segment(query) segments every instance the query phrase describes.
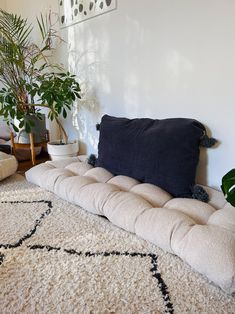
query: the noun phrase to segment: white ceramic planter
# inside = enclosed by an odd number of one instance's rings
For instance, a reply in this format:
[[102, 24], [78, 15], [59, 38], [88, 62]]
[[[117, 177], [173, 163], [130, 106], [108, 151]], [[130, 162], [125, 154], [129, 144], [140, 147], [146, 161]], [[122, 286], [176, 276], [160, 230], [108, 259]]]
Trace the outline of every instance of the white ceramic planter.
[[65, 158], [77, 156], [79, 149], [79, 145], [78, 141], [62, 145], [61, 146], [60, 141], [55, 141], [53, 142], [49, 142], [47, 145], [48, 152], [52, 160], [54, 160], [65, 159]]

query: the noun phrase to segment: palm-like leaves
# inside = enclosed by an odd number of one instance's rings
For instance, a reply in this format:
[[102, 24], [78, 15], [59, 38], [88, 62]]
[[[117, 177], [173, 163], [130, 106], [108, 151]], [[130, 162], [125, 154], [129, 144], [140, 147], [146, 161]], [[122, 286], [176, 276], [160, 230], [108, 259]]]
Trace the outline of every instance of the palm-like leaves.
[[1, 36], [5, 37], [7, 41], [14, 43], [19, 46], [22, 47], [27, 47], [29, 44], [29, 36], [32, 30], [32, 26], [27, 24], [27, 19], [24, 19], [20, 16], [16, 16], [18, 15], [11, 14], [1, 9], [0, 10], [0, 32]]
[[[67, 116], [67, 110], [71, 110], [72, 103], [76, 98], [80, 98], [80, 87], [73, 75], [66, 71], [60, 66], [50, 63], [48, 58], [45, 55], [45, 51], [51, 48], [51, 41], [53, 37], [58, 37], [56, 32], [53, 28], [50, 12], [45, 19], [42, 14], [37, 20], [42, 39], [41, 45], [39, 46], [32, 42], [30, 37], [32, 30], [32, 26], [28, 24], [27, 20], [19, 16], [8, 13], [0, 9], [0, 81], [5, 86], [0, 91], [0, 115], [4, 116], [5, 120], [17, 131], [16, 125], [10, 120], [16, 118], [20, 123], [20, 127], [24, 126], [26, 131], [30, 131], [27, 116], [33, 114], [40, 117], [39, 107], [46, 107], [49, 109], [48, 118], [52, 120], [56, 120], [64, 134], [65, 140], [67, 136], [59, 120], [59, 115]], [[35, 99], [37, 99], [37, 104], [35, 104]]]
[[49, 48], [51, 30], [47, 23], [46, 24], [42, 15], [40, 21], [38, 19], [38, 24], [43, 40], [42, 48], [30, 41], [30, 37], [32, 30], [32, 26], [28, 24], [27, 20], [19, 16], [8, 13], [0, 9], [0, 81], [8, 88], [12, 89], [19, 102], [27, 103], [28, 101], [26, 96], [25, 83], [33, 83], [39, 73], [37, 68], [39, 60], [44, 60], [44, 69], [50, 66], [42, 53]]
[[27, 99], [26, 92], [24, 86], [24, 82], [27, 77], [26, 69], [27, 65], [27, 51], [30, 46], [30, 39], [29, 39], [32, 29], [31, 25], [28, 25], [27, 20], [19, 16], [0, 10], [0, 34], [1, 38], [0, 43], [0, 80], [6, 87], [11, 89], [14, 95], [19, 102], [27, 103]]

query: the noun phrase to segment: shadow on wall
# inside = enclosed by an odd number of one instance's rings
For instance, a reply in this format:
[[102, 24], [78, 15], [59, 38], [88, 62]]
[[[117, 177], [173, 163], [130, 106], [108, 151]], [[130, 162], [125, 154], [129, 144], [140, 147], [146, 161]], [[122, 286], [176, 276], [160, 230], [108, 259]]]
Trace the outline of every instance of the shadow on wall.
[[208, 159], [208, 155], [207, 150], [208, 149], [200, 147], [200, 156], [198, 165], [196, 175], [196, 183], [203, 184], [203, 185], [207, 185], [207, 179], [208, 175], [207, 173]]
[[[200, 147], [200, 153], [199, 162], [197, 167], [196, 178], [195, 182], [204, 185], [208, 185], [208, 149], [213, 150], [218, 148], [218, 147], [221, 143], [218, 139], [216, 143], [216, 144], [210, 148]], [[211, 137], [213, 136], [211, 131], [208, 127], [204, 126], [206, 127], [206, 131], [208, 136]], [[216, 187], [214, 188], [219, 188], [217, 187]]]
[[92, 94], [87, 92], [81, 100], [77, 102], [74, 106], [73, 115], [72, 120], [73, 118], [73, 125], [77, 131], [79, 135], [80, 145], [79, 154], [87, 154], [88, 149], [87, 144], [92, 147], [98, 147], [98, 138], [94, 132], [97, 128], [95, 126], [99, 118], [100, 107], [96, 97], [95, 93]]
[[96, 129], [96, 123], [100, 120], [101, 112], [100, 104], [98, 100], [95, 78], [98, 66], [99, 65], [96, 59], [96, 51], [95, 47], [96, 42], [91, 33], [87, 36], [82, 36], [84, 28], [84, 23], [86, 23], [86, 29], [88, 24], [87, 22], [83, 22], [70, 27], [68, 27], [68, 42], [69, 46], [68, 57], [68, 65], [70, 70], [74, 72], [78, 77], [81, 88], [81, 95], [82, 99], [78, 101], [74, 106], [72, 117], [73, 125], [79, 135], [80, 146], [79, 153], [82, 154], [88, 154], [90, 150], [92, 151], [97, 150], [98, 142], [98, 135]]
[[[94, 28], [94, 21], [86, 21], [67, 28], [68, 32], [68, 42], [69, 46], [68, 61], [69, 69], [78, 76], [83, 96], [83, 100], [78, 102], [74, 111], [73, 123], [79, 131], [83, 152], [97, 152], [98, 136], [95, 127], [96, 123], [100, 121], [101, 117], [105, 112], [117, 116], [122, 112], [122, 116], [134, 117], [140, 113], [141, 105], [139, 99], [141, 92], [138, 87], [141, 83], [140, 79], [136, 73], [135, 66], [127, 73], [128, 63], [128, 57], [122, 58], [123, 53], [117, 45], [122, 39], [114, 29], [116, 39], [111, 38], [112, 34], [109, 29], [112, 17], [108, 15], [96, 17], [98, 29]], [[120, 63], [120, 68], [115, 79], [113, 80], [114, 73], [112, 71], [118, 60]], [[136, 22], [126, 36], [124, 45], [128, 44], [130, 33], [136, 26]], [[116, 59], [118, 50], [120, 50], [120, 56], [123, 62]], [[103, 104], [110, 104], [105, 108], [100, 106], [100, 102]], [[142, 35], [141, 46], [144, 45]], [[132, 20], [128, 21], [133, 24]], [[118, 90], [118, 94], [114, 93]], [[136, 61], [138, 63], [138, 57]]]
[[[113, 12], [72, 26], [67, 28], [69, 49], [68, 61], [69, 69], [78, 76], [82, 91], [83, 99], [74, 106], [73, 124], [79, 133], [81, 146], [80, 153], [96, 153], [99, 134], [95, 128], [96, 123], [100, 121], [101, 117], [104, 113], [117, 116], [125, 116], [131, 118], [138, 117], [163, 118], [183, 117], [200, 119], [200, 112], [204, 112], [204, 102], [194, 97], [198, 90], [194, 87], [195, 67], [190, 49], [183, 52], [177, 40], [164, 42], [164, 48], [161, 44], [162, 40], [160, 31], [154, 35], [152, 25], [145, 22], [144, 27], [135, 16], [119, 15], [119, 23], [113, 23]], [[197, 181], [203, 184], [207, 184], [207, 174], [208, 153], [206, 149], [202, 149], [198, 169]], [[153, 45], [153, 37], [155, 42]]]

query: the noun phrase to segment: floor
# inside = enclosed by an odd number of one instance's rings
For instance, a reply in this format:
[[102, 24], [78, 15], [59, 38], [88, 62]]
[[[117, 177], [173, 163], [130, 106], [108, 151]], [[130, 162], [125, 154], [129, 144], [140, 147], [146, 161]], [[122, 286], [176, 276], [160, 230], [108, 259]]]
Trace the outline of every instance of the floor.
[[[27, 160], [25, 161], [19, 161], [18, 164], [18, 168], [17, 173], [24, 175], [26, 171], [33, 167], [31, 160]], [[46, 152], [42, 152], [41, 154], [36, 157], [36, 163], [39, 164], [44, 162], [48, 160], [50, 160], [49, 156]]]

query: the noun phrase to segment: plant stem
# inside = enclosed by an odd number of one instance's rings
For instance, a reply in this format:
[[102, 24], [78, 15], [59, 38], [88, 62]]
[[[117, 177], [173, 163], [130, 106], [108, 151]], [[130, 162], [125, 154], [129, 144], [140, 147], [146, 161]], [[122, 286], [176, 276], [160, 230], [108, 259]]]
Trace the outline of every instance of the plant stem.
[[56, 121], [59, 127], [60, 133], [62, 133], [62, 137], [64, 138], [64, 143], [67, 144], [68, 144], [68, 136], [62, 124], [58, 118], [55, 111], [53, 110], [54, 109], [45, 104], [30, 104], [31, 106], [36, 107], [41, 107], [48, 108], [54, 115]]
[[67, 144], [68, 144], [68, 137], [66, 132], [63, 126], [62, 127], [62, 123], [59, 121], [58, 117], [55, 117], [55, 119], [59, 127], [60, 131], [61, 134], [62, 132], [64, 139], [64, 143]]

